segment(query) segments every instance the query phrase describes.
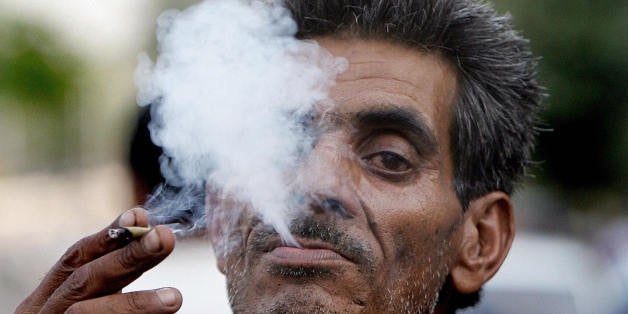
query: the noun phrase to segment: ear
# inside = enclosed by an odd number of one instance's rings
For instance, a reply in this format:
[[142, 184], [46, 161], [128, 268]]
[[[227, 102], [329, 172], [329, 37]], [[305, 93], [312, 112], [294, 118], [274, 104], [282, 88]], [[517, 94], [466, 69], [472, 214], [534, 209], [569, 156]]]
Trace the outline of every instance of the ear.
[[451, 269], [451, 275], [453, 284], [459, 293], [468, 294], [473, 293], [479, 290], [485, 282], [489, 280], [497, 271], [506, 257], [514, 237], [514, 220], [512, 203], [508, 195], [499, 191], [494, 191], [471, 202], [464, 216], [460, 231], [461, 235], [460, 246], [458, 257]]

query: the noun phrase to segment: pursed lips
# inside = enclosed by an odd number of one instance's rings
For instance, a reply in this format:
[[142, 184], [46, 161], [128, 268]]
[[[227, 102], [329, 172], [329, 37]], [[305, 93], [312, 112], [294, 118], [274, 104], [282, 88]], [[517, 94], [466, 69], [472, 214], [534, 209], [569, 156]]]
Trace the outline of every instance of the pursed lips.
[[309, 264], [313, 266], [325, 266], [319, 264], [336, 265], [343, 263], [350, 263], [363, 268], [370, 269], [375, 266], [376, 258], [373, 250], [366, 241], [360, 241], [348, 235], [343, 228], [338, 227], [335, 222], [327, 220], [314, 220], [310, 218], [299, 221], [291, 226], [291, 232], [300, 248], [285, 244], [277, 233], [272, 227], [259, 224], [254, 225], [247, 234], [245, 241], [248, 251], [253, 260], [260, 258], [272, 263], [285, 264], [297, 266], [305, 266]]
[[329, 262], [352, 262], [350, 258], [335, 250], [332, 245], [326, 242], [314, 240], [302, 239], [297, 238], [297, 242], [301, 245], [300, 249], [299, 247], [286, 246], [280, 243], [275, 243], [268, 252], [269, 256], [276, 262], [281, 264], [304, 265], [311, 265]]

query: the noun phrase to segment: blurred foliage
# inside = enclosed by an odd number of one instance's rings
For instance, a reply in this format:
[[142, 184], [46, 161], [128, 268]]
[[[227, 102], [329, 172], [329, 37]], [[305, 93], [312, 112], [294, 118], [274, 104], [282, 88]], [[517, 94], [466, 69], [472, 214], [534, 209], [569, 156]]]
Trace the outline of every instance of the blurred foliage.
[[[13, 162], [12, 169], [3, 166], [4, 171], [12, 170], [16, 171], [43, 168], [60, 168], [77, 160], [79, 136], [76, 116], [78, 107], [80, 63], [67, 47], [55, 40], [54, 35], [39, 25], [4, 18], [0, 24], [0, 114], [4, 114], [4, 123], [10, 122], [15, 126], [22, 126], [21, 129], [4, 130], [4, 132], [19, 132], [23, 134], [3, 134], [1, 142], [4, 146], [0, 151], [7, 155], [12, 155]], [[11, 142], [13, 138], [20, 138], [24, 143]], [[7, 147], [16, 148], [21, 151], [6, 151]]]
[[628, 4], [622, 1], [600, 0], [550, 0], [540, 1], [518, 0], [495, 0], [498, 11], [511, 13], [517, 28], [523, 30], [523, 35], [530, 39], [534, 52], [542, 57], [540, 75], [549, 95], [543, 115], [544, 126], [553, 131], [541, 133], [536, 160], [542, 161], [539, 179], [553, 185], [557, 185], [578, 202], [589, 193], [609, 191], [621, 196], [628, 191], [628, 103]]
[[52, 40], [51, 36], [42, 29], [33, 25], [21, 23], [16, 23], [2, 28], [2, 37], [7, 40], [0, 45], [0, 84], [2, 92], [18, 100], [20, 104], [38, 109], [43, 109], [53, 111], [58, 111], [63, 109], [66, 95], [77, 92], [72, 90], [74, 86], [72, 81], [76, 75], [77, 70], [73, 58], [68, 58], [68, 53]]

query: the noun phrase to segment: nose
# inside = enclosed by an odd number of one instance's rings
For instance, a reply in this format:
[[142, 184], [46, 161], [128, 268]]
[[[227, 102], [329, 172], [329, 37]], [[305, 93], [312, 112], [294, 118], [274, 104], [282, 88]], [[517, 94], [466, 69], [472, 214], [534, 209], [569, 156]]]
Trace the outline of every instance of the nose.
[[320, 137], [310, 152], [297, 174], [297, 182], [299, 193], [305, 200], [305, 205], [312, 213], [319, 214], [335, 215], [344, 219], [354, 218], [360, 211], [359, 201], [357, 200], [355, 176], [356, 166], [352, 160], [350, 148], [344, 142], [341, 134], [325, 134]]
[[337, 214], [343, 218], [352, 218], [352, 216], [349, 212], [345, 205], [339, 200], [334, 198], [326, 198], [319, 203], [318, 206], [323, 209], [323, 211]]
[[354, 217], [347, 204], [343, 200], [336, 198], [333, 192], [324, 194], [316, 193], [312, 191], [303, 191], [299, 194], [300, 204], [302, 209], [306, 209], [314, 214], [335, 215], [341, 218], [349, 219]]

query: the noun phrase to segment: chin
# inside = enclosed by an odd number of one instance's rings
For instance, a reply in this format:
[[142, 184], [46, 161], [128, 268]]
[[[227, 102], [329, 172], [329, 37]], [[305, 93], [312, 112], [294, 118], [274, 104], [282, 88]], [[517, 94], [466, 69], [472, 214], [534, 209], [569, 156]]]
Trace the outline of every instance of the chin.
[[239, 281], [229, 280], [234, 285], [230, 288], [232, 308], [235, 313], [359, 313], [364, 311], [363, 300], [367, 300], [371, 290], [363, 289], [368, 286], [361, 277], [355, 265], [346, 261], [333, 260], [329, 261], [304, 263], [292, 260], [279, 260], [267, 254], [244, 272], [248, 275], [241, 276]]
[[296, 286], [289, 284], [284, 284], [283, 288], [272, 294], [265, 294], [262, 298], [243, 300], [238, 300], [232, 306], [234, 313], [359, 313], [365, 309], [361, 306], [352, 302], [350, 298], [345, 298], [336, 295], [332, 295], [323, 288], [315, 284], [303, 284]]
[[252, 269], [253, 276], [248, 277], [231, 289], [233, 293], [232, 298], [232, 307], [235, 313], [358, 313], [363, 311], [363, 305], [369, 293], [358, 287], [365, 287], [364, 283], [356, 278], [357, 276], [355, 269], [347, 263], [331, 263], [331, 265], [296, 265], [281, 263], [269, 263], [263, 259], [258, 265]]

